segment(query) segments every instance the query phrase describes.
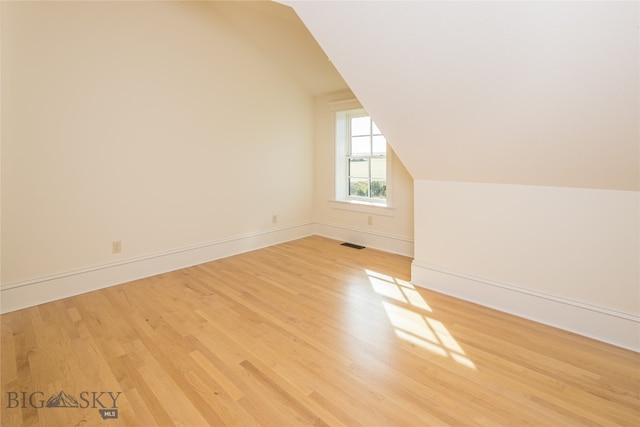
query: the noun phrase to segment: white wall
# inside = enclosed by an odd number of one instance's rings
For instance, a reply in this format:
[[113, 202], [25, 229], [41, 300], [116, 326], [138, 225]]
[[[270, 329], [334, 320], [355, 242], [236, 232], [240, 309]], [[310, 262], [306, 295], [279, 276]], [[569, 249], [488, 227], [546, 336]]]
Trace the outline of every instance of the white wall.
[[[312, 208], [313, 99], [306, 91], [215, 13], [207, 2], [2, 2], [2, 290], [33, 284], [48, 286], [42, 280], [222, 241], [311, 224]], [[111, 254], [111, 241], [122, 240], [122, 254]], [[278, 214], [278, 223], [272, 224], [272, 214]]]
[[426, 237], [416, 241], [412, 277], [415, 282], [439, 291], [636, 350], [640, 350], [640, 193], [630, 191], [471, 183], [417, 180], [415, 184], [416, 198], [416, 216], [422, 219], [416, 223], [416, 235]]
[[640, 287], [632, 286], [640, 281], [639, 222], [639, 197], [637, 192], [609, 190], [589, 190], [568, 188], [422, 181], [416, 182], [416, 192], [421, 195], [415, 209], [422, 219], [416, 232], [430, 237], [416, 244], [416, 258], [437, 268], [517, 286], [526, 289], [624, 313], [640, 315]]
[[[413, 180], [400, 160], [391, 149], [388, 153], [387, 161], [391, 163], [391, 172], [390, 180], [393, 186], [389, 201], [390, 209], [360, 207], [360, 210], [349, 210], [350, 206], [334, 202], [335, 196], [335, 111], [361, 107], [351, 91], [341, 91], [316, 98], [315, 109], [314, 184], [313, 214], [317, 233], [326, 236], [393, 252], [408, 256], [413, 256]], [[393, 146], [393, 141], [389, 141], [389, 145]]]

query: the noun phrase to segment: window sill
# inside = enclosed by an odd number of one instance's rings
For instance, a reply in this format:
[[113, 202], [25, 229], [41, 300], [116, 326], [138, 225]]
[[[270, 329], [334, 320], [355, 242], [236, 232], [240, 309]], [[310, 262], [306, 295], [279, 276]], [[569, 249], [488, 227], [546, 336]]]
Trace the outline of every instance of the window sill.
[[386, 205], [367, 202], [357, 201], [329, 200], [330, 206], [335, 209], [347, 210], [352, 211], [365, 213], [386, 216], [393, 217], [395, 214], [395, 208]]

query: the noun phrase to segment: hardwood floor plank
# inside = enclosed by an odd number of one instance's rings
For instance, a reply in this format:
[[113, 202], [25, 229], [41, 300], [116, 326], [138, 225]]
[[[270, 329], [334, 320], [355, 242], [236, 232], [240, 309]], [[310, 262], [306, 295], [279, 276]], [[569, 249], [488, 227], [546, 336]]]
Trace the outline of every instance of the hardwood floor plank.
[[121, 389], [125, 395], [125, 399], [135, 413], [130, 415], [137, 420], [138, 425], [144, 426], [148, 425], [169, 426], [175, 426], [174, 422], [161, 401], [154, 393], [150, 384], [146, 382], [142, 374], [138, 369], [142, 364], [134, 362], [126, 355], [111, 361], [110, 368], [116, 378], [120, 379]]
[[195, 350], [188, 354], [202, 369], [210, 375], [227, 395], [232, 399], [236, 401], [244, 397], [243, 391], [239, 389], [229, 377], [218, 368], [222, 363], [215, 359], [212, 361], [210, 357], [208, 358], [202, 354], [199, 350]]
[[281, 400], [283, 404], [296, 412], [306, 424], [317, 426], [329, 426], [326, 422], [318, 417], [313, 413], [298, 399], [294, 397], [283, 388], [278, 380], [272, 378], [266, 373], [268, 370], [263, 368], [261, 369], [251, 362], [245, 359], [240, 365], [250, 373], [255, 379], [272, 392], [276, 399]]

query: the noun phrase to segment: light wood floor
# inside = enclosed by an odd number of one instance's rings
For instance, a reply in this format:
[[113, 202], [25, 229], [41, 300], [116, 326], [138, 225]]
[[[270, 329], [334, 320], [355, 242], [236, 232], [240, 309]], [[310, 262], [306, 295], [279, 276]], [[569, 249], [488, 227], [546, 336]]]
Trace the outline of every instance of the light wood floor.
[[[640, 425], [640, 355], [592, 340], [420, 289], [409, 284], [410, 259], [373, 250], [348, 249], [329, 239], [313, 237], [2, 315], [2, 426], [218, 426], [293, 426], [312, 425], [359, 426], [520, 425], [543, 426]], [[75, 398], [80, 406], [114, 407], [107, 392], [117, 397], [118, 419], [102, 419], [98, 408], [32, 408], [61, 391]]]

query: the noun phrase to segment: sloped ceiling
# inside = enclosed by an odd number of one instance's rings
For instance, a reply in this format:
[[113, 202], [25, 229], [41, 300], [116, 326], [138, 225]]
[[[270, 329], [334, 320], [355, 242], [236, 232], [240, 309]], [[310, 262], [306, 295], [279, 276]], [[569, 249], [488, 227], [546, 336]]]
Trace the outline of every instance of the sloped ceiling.
[[414, 178], [421, 179], [632, 190], [639, 190], [639, 2], [548, 2], [322, 1], [283, 1], [293, 8], [322, 47], [358, 98], [374, 118]]
[[264, 1], [211, 1], [210, 6], [248, 40], [274, 61], [283, 71], [287, 73], [308, 91], [312, 96], [316, 96], [347, 89], [347, 85], [316, 41], [292, 9], [276, 2]]

